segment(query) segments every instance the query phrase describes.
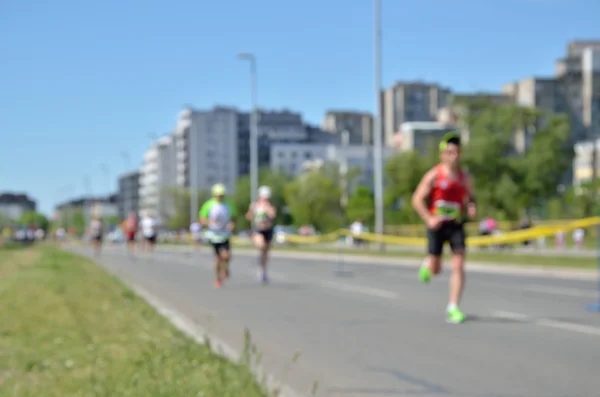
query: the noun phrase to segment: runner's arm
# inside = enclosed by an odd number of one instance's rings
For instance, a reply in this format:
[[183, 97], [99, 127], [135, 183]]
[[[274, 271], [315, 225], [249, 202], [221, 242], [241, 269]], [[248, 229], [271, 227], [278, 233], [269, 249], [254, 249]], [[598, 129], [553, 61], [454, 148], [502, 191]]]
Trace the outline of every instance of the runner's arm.
[[472, 178], [471, 174], [467, 174], [466, 177], [465, 182], [467, 190], [468, 195], [467, 202], [467, 208], [468, 212], [472, 212], [475, 213], [476, 211], [476, 206], [475, 193], [473, 177]]
[[237, 208], [234, 203], [230, 202], [228, 202], [228, 204], [230, 212], [231, 219], [227, 226], [227, 227], [229, 231], [233, 231], [236, 225], [235, 218], [236, 220], [237, 214]]
[[211, 203], [207, 201], [202, 206], [199, 212], [199, 222], [202, 226], [206, 227], [209, 223], [209, 219], [208, 219]]
[[248, 210], [246, 214], [246, 218], [247, 220], [251, 220], [253, 216], [253, 214], [254, 204], [250, 204]]
[[412, 197], [412, 205], [415, 210], [423, 220], [427, 223], [431, 216], [426, 204], [426, 199], [430, 196], [432, 189], [433, 183], [435, 179], [436, 175], [436, 170], [432, 169], [425, 174], [421, 180], [419, 184]]

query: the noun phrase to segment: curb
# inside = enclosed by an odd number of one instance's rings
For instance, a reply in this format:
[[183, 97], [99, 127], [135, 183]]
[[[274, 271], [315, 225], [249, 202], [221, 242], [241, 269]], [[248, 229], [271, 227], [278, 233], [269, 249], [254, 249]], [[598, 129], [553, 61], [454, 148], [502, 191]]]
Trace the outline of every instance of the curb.
[[[574, 269], [537, 266], [521, 266], [513, 264], [501, 264], [490, 262], [471, 262], [467, 261], [467, 271], [481, 273], [510, 275], [532, 277], [541, 277], [589, 281], [597, 278], [597, 272], [593, 269]], [[319, 253], [303, 251], [281, 251], [273, 250], [270, 254], [273, 258], [290, 259], [313, 262], [317, 260], [332, 262], [342, 261], [346, 263], [383, 265], [392, 267], [415, 268], [422, 263], [423, 259], [408, 258], [400, 256], [394, 258], [363, 255], [354, 255], [342, 253]], [[235, 248], [232, 255], [255, 256], [257, 251], [249, 248]], [[170, 246], [164, 246], [163, 251], [180, 253], [185, 252], [188, 247]]]

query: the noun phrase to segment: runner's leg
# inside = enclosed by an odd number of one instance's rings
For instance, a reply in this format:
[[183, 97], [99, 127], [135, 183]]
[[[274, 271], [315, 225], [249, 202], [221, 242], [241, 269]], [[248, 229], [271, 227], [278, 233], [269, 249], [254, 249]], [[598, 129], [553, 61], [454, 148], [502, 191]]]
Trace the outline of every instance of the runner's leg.
[[444, 225], [436, 230], [427, 229], [427, 234], [428, 246], [427, 250], [428, 254], [421, 267], [419, 275], [422, 282], [427, 283], [429, 282], [433, 274], [439, 274], [441, 270], [441, 266], [443, 247], [445, 240], [445, 232]]
[[465, 317], [458, 307], [461, 299], [465, 283], [465, 275], [464, 268], [466, 252], [466, 234], [463, 224], [452, 226], [452, 231], [449, 237], [449, 241], [452, 252], [452, 273], [450, 278], [448, 312], [448, 319], [452, 322], [458, 323], [464, 321]]
[[222, 247], [219, 255], [220, 259], [221, 269], [221, 273], [225, 279], [230, 277], [229, 260], [230, 262], [230, 241], [228, 240], [223, 243], [222, 242]]
[[214, 264], [215, 272], [215, 286], [219, 289], [222, 285], [221, 270], [221, 258], [220, 253], [221, 255], [222, 244], [220, 243], [212, 243], [215, 255], [215, 260]]

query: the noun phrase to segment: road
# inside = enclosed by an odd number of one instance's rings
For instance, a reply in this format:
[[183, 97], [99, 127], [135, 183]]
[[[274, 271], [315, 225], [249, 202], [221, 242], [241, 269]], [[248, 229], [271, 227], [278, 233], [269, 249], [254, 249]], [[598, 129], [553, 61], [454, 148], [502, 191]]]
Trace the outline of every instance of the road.
[[[243, 329], [248, 327], [262, 355], [265, 368], [279, 378], [283, 378], [299, 394], [308, 396], [314, 381], [319, 381], [318, 397], [387, 397], [408, 396], [431, 397], [597, 397], [600, 393], [600, 314], [585, 311], [585, 305], [595, 300], [595, 283], [591, 281], [478, 273], [470, 273], [463, 307], [470, 320], [461, 325], [445, 324], [444, 313], [447, 297], [447, 272], [427, 287], [416, 282], [416, 269], [345, 262], [343, 274], [339, 274], [340, 264], [330, 260], [272, 259], [272, 284], [266, 287], [258, 284], [255, 272], [256, 254], [239, 253], [232, 262], [232, 280], [221, 290], [213, 289], [210, 252], [187, 254], [180, 250], [159, 249], [152, 259], [129, 260], [123, 246], [105, 249], [100, 262], [122, 278], [135, 283], [237, 349], [243, 347]], [[291, 365], [291, 359], [296, 352], [302, 352], [299, 360]], [[88, 248], [76, 248], [78, 252], [88, 252]]]

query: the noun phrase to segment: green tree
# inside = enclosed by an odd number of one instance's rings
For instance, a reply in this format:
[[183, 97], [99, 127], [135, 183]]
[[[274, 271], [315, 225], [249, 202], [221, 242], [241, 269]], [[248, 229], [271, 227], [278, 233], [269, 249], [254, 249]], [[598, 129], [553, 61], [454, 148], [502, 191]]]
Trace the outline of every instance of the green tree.
[[373, 225], [374, 219], [374, 199], [373, 192], [367, 186], [358, 186], [350, 196], [348, 202], [346, 209], [346, 216], [348, 221], [352, 221], [360, 218], [365, 225]]
[[108, 216], [104, 217], [103, 221], [105, 226], [109, 228], [111, 227], [115, 227], [119, 225], [120, 225], [121, 221], [119, 217], [120, 216], [114, 215], [110, 215], [112, 216]]
[[318, 171], [310, 171], [300, 175], [285, 187], [285, 198], [293, 219], [294, 225], [298, 226], [305, 225], [311, 225], [323, 232], [331, 231], [339, 228], [344, 220], [344, 215], [341, 208], [341, 190], [338, 181], [322, 172]]
[[35, 225], [39, 228], [47, 232], [49, 225], [49, 221], [47, 217], [43, 214], [38, 212], [32, 211], [28, 211], [23, 213], [21, 217], [19, 218], [18, 223], [22, 225], [28, 226]]
[[[171, 230], [175, 230], [188, 229], [191, 221], [191, 194], [189, 189], [178, 187], [169, 187], [164, 190], [165, 195], [173, 207], [173, 211], [171, 216], [167, 217], [166, 222], [167, 227]], [[197, 208], [200, 209], [201, 205], [211, 197], [207, 189], [200, 189], [198, 192], [198, 204]]]

